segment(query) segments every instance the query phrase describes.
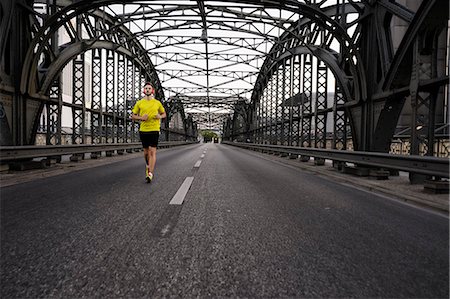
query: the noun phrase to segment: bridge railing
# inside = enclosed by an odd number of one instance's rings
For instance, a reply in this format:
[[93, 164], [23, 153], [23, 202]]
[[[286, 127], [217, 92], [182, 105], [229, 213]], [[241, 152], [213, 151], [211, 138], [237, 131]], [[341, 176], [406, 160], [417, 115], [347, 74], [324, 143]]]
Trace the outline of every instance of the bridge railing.
[[333, 161], [353, 163], [361, 166], [365, 166], [383, 168], [409, 172], [444, 178], [449, 178], [449, 173], [450, 159], [446, 158], [431, 157], [425, 156], [416, 156], [398, 155], [382, 153], [339, 150], [299, 147], [275, 145], [268, 145], [249, 143], [223, 141], [222, 143], [247, 149], [265, 151], [277, 153], [282, 153], [292, 155], [306, 156], [331, 160]]
[[[133, 143], [122, 143], [100, 144], [83, 144], [65, 145], [27, 146], [0, 146], [0, 163], [18, 161], [28, 159], [46, 157], [92, 153], [119, 151], [130, 151], [142, 149], [142, 143], [138, 142]], [[197, 142], [174, 141], [169, 141], [165, 142], [159, 142], [158, 148], [164, 148], [190, 144], [196, 143]]]

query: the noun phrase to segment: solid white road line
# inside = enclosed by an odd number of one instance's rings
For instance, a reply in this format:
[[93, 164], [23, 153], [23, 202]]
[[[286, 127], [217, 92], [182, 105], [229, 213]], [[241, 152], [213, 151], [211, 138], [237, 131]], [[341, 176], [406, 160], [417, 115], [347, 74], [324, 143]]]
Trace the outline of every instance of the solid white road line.
[[194, 177], [186, 177], [186, 178], [181, 186], [173, 197], [169, 204], [172, 205], [180, 205], [182, 204], [187, 193], [193, 181]]
[[199, 168], [202, 161], [200, 160], [198, 160], [194, 166], [194, 168]]

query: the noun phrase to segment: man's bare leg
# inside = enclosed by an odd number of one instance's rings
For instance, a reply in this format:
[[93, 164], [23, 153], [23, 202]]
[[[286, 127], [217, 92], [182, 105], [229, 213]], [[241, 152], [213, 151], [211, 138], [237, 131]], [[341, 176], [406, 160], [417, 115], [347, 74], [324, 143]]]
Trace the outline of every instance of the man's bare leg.
[[144, 148], [144, 157], [147, 167], [149, 164], [149, 150], [148, 148]]
[[148, 165], [149, 165], [150, 172], [153, 173], [155, 167], [156, 161], [156, 147], [149, 147], [149, 161]]

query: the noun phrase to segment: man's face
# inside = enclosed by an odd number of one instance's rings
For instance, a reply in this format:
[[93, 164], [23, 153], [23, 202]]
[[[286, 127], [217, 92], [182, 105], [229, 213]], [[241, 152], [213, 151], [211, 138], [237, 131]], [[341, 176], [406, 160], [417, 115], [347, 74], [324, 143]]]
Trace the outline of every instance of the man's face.
[[153, 94], [153, 87], [151, 85], [148, 85], [144, 86], [144, 94], [148, 96], [152, 94]]

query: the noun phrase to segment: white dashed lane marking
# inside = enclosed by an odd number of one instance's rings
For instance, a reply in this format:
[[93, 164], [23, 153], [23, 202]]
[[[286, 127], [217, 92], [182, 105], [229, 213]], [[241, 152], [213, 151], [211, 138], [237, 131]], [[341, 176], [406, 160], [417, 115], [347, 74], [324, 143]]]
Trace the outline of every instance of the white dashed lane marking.
[[169, 204], [172, 205], [179, 205], [183, 204], [184, 199], [193, 181], [194, 177], [186, 177], [186, 178], [181, 186], [173, 197]]
[[194, 168], [199, 168], [202, 161], [200, 160], [198, 160], [194, 166]]

